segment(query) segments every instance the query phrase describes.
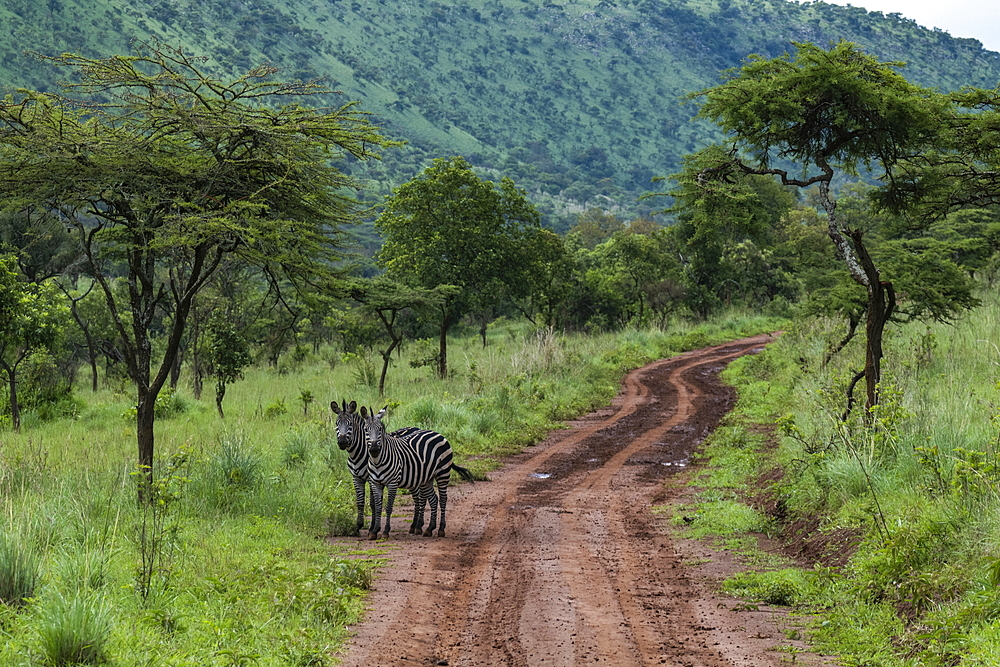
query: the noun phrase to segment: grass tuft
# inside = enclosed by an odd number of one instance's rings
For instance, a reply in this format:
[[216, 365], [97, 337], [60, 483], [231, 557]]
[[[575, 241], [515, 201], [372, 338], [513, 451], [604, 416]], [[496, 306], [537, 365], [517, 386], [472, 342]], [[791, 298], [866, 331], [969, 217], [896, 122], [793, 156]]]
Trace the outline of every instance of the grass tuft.
[[40, 580], [40, 567], [38, 557], [11, 534], [0, 533], [0, 600], [5, 604], [15, 607], [21, 607], [34, 596]]
[[43, 608], [38, 629], [41, 651], [44, 663], [52, 667], [60, 667], [72, 665], [97, 665], [109, 662], [107, 647], [114, 624], [109, 606], [102, 599], [80, 594], [68, 598], [60, 596], [53, 599]]

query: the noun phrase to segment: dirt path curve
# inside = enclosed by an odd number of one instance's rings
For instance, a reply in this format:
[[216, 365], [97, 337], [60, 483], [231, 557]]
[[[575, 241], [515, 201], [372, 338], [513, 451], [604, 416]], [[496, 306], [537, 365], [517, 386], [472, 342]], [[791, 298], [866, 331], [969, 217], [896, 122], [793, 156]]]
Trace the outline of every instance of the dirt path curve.
[[453, 667], [572, 667], [592, 664], [626, 666], [667, 665], [693, 667], [778, 665], [790, 656], [773, 651], [783, 637], [772, 612], [735, 611], [733, 600], [718, 596], [697, 565], [717, 555], [691, 553], [650, 510], [683, 490], [679, 485], [664, 485], [665, 478], [685, 466], [693, 451], [732, 406], [734, 393], [718, 381], [718, 372], [733, 358], [762, 349], [772, 337], [758, 336], [656, 362], [629, 374], [612, 405], [551, 434], [549, 439], [512, 459], [486, 483], [463, 484], [450, 494], [447, 538], [413, 538], [397, 527], [388, 542], [390, 563], [380, 574], [370, 598], [370, 611], [341, 659], [347, 667], [385, 667], [399, 665], [449, 665]]

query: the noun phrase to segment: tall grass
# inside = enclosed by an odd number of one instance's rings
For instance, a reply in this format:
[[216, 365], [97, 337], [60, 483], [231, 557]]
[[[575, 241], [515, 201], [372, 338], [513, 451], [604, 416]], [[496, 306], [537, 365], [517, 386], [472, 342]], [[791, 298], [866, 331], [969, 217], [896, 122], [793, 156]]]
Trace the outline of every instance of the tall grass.
[[[354, 531], [353, 486], [331, 428], [329, 401], [347, 399], [375, 408], [389, 404], [392, 428], [415, 425], [440, 431], [452, 442], [459, 463], [482, 477], [499, 464], [500, 458], [542, 438], [549, 428], [612, 399], [624, 371], [665, 355], [779, 327], [777, 322], [743, 316], [706, 325], [595, 336], [569, 336], [503, 321], [491, 327], [485, 349], [476, 335], [450, 340], [450, 377], [440, 380], [430, 367], [412, 367], [408, 361], [422, 354], [420, 343], [406, 344], [390, 368], [385, 396], [379, 396], [369, 377], [364, 356], [346, 356], [328, 347], [277, 370], [255, 366], [227, 390], [227, 418], [220, 420], [210, 399], [197, 402], [183, 382], [157, 418], [155, 479], [162, 481], [164, 508], [152, 513], [136, 504], [133, 397], [113, 389], [79, 390], [80, 409], [75, 418], [36, 424], [20, 433], [2, 432], [0, 454], [0, 534], [17, 535], [18, 552], [35, 559], [20, 569], [31, 574], [17, 599], [34, 601], [15, 608], [0, 607], [0, 624], [6, 635], [0, 646], [0, 665], [106, 660], [121, 667], [150, 664], [151, 654], [169, 664], [325, 665], [359, 615], [379, 557], [377, 549], [359, 560], [338, 552], [323, 538]], [[308, 393], [316, 402], [305, 410], [302, 397]], [[73, 636], [91, 637], [76, 645]]]
[[[1000, 325], [1000, 304], [986, 294], [988, 303], [952, 325], [917, 323], [889, 330], [879, 402], [872, 429], [861, 424], [859, 408], [844, 422], [847, 382], [864, 363], [863, 340], [857, 339], [824, 366], [825, 348], [844, 334], [840, 323], [823, 320], [800, 321], [763, 354], [738, 361], [726, 375], [740, 387], [741, 399], [729, 427], [753, 434], [755, 421], [777, 427], [781, 446], [769, 451], [760, 467], [742, 479], [780, 468], [785, 475], [771, 490], [785, 520], [812, 523], [818, 535], [857, 535], [858, 546], [839, 575], [811, 593], [809, 600], [823, 615], [813, 634], [825, 650], [842, 654], [847, 664], [912, 665], [981, 665], [1000, 652], [996, 628], [1000, 620], [1000, 556]], [[716, 437], [716, 447], [731, 456], [734, 449]], [[725, 478], [726, 459], [720, 454], [718, 475]]]
[[15, 607], [23, 606], [27, 601], [33, 597], [40, 581], [40, 565], [38, 557], [15, 536], [0, 531], [0, 603]]
[[42, 609], [38, 625], [40, 649], [43, 663], [52, 667], [66, 667], [72, 665], [97, 665], [110, 662], [107, 650], [114, 623], [109, 606], [104, 600], [84, 593], [78, 593], [69, 597], [55, 596]]

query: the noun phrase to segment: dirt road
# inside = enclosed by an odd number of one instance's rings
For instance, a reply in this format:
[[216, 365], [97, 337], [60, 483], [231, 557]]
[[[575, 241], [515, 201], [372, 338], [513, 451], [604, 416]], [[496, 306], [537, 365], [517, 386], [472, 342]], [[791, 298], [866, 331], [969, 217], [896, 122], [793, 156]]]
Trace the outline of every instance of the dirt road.
[[[771, 337], [759, 336], [662, 360], [630, 374], [612, 405], [554, 433], [543, 443], [510, 460], [486, 482], [451, 487], [447, 538], [417, 538], [404, 533], [408, 520], [399, 520], [388, 543], [390, 563], [377, 579], [368, 616], [341, 659], [347, 667], [384, 667], [400, 665], [449, 665], [453, 667], [572, 667], [586, 665], [716, 667], [779, 665], [791, 656], [774, 648], [789, 643], [783, 633], [788, 624], [777, 611], [749, 610], [715, 591], [715, 580], [732, 564], [730, 555], [671, 536], [671, 528], [650, 509], [684, 490], [678, 485], [664, 485], [665, 478], [685, 468], [694, 450], [731, 407], [735, 394], [718, 381], [718, 372], [733, 358], [762, 349]], [[797, 664], [814, 662], [808, 655], [798, 654]]]

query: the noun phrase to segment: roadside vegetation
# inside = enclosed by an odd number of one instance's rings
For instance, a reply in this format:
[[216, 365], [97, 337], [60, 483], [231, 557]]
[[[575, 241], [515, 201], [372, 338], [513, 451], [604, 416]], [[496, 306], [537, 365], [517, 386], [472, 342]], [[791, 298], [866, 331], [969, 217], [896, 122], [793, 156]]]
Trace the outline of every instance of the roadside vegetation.
[[560, 422], [607, 403], [625, 372], [660, 357], [781, 327], [782, 321], [736, 312], [699, 325], [679, 323], [670, 330], [629, 330], [605, 335], [564, 335], [502, 320], [489, 327], [487, 347], [472, 329], [452, 340], [452, 372], [442, 381], [433, 366], [414, 364], [427, 349], [418, 342], [402, 347], [384, 398], [379, 398], [376, 357], [321, 347], [278, 369], [254, 365], [226, 393], [226, 418], [221, 419], [210, 397], [197, 401], [183, 385], [158, 401], [157, 452], [152, 503], [136, 504], [135, 423], [131, 392], [110, 387], [76, 392], [70, 416], [46, 420], [37, 408], [24, 409], [20, 434], [4, 428], [0, 452], [0, 600], [0, 663], [7, 665], [327, 665], [362, 610], [365, 594], [389, 544], [336, 546], [327, 539], [354, 529], [353, 488], [331, 424], [329, 403], [347, 398], [371, 406], [390, 405], [391, 426], [417, 425], [444, 433], [453, 444], [459, 462], [484, 477], [505, 456], [539, 440]]
[[[952, 325], [909, 325], [886, 339], [890, 358], [882, 383], [882, 399], [870, 428], [855, 413], [843, 421], [844, 393], [853, 368], [863, 361], [863, 346], [854, 342], [824, 366], [825, 349], [842, 333], [831, 320], [800, 320], [762, 354], [735, 361], [723, 375], [739, 389], [739, 403], [705, 448], [709, 469], [695, 482], [701, 489], [697, 506], [682, 509], [696, 535], [709, 535], [746, 555], [750, 570], [726, 582], [726, 589], [753, 602], [792, 607], [805, 615], [809, 639], [819, 651], [839, 655], [844, 665], [994, 665], [1000, 660], [1000, 523], [1000, 353], [996, 341], [1000, 304], [992, 292], [983, 306]], [[755, 537], [764, 533], [789, 544], [788, 559], [760, 559]]]

